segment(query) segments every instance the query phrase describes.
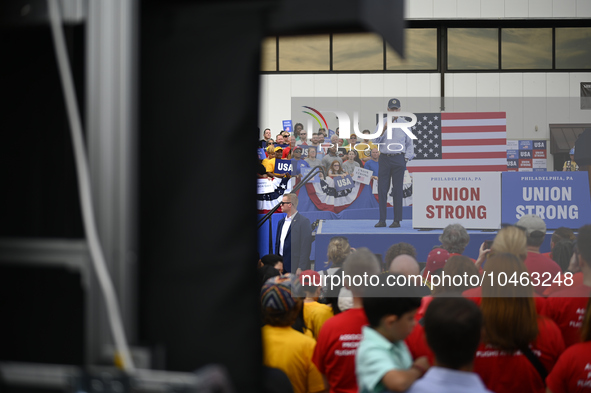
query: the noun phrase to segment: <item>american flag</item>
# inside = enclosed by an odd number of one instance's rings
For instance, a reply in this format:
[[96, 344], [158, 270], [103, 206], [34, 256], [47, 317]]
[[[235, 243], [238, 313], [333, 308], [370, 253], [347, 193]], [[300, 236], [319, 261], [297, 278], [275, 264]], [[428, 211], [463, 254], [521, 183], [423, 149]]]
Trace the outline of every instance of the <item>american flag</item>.
[[472, 113], [416, 113], [418, 123], [410, 129], [419, 138], [414, 141], [414, 148], [415, 158], [406, 165], [410, 172], [465, 172], [488, 171], [507, 171], [506, 142], [506, 112], [474, 112]]

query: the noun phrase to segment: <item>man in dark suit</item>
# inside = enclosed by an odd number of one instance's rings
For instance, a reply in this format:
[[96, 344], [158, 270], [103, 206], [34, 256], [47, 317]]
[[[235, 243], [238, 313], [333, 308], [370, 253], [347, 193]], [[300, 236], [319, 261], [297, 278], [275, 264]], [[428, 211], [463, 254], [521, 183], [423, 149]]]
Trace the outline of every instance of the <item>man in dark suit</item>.
[[309, 220], [305, 217], [297, 212], [298, 198], [294, 192], [283, 196], [281, 204], [283, 212], [287, 214], [285, 218], [279, 221], [277, 231], [275, 246], [275, 254], [283, 256], [284, 271], [298, 274], [302, 271], [310, 269], [310, 262], [309, 257], [311, 250], [311, 225]]

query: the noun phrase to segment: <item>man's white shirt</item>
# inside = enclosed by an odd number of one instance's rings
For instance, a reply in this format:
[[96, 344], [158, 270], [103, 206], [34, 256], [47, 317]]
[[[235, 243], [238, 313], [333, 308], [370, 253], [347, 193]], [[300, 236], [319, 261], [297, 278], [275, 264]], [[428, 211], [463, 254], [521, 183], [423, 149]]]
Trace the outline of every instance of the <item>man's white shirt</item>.
[[284, 242], [290, 227], [293, 219], [297, 213], [296, 213], [291, 216], [292, 217], [285, 216], [285, 221], [283, 225], [282, 230], [280, 237], [280, 242], [279, 253], [282, 257], [283, 255]]

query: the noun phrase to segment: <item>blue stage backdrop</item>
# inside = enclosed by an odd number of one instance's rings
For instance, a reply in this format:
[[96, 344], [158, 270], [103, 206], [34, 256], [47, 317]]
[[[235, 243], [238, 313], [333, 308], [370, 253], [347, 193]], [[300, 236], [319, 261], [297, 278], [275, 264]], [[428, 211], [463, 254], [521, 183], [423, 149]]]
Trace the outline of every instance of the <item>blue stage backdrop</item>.
[[577, 229], [586, 224], [591, 224], [591, 211], [588, 176], [587, 172], [547, 172], [543, 173], [527, 172], [502, 173], [502, 223], [514, 223], [522, 216], [526, 214], [535, 214], [539, 216], [545, 221], [547, 228], [554, 229], [564, 226], [570, 228]]

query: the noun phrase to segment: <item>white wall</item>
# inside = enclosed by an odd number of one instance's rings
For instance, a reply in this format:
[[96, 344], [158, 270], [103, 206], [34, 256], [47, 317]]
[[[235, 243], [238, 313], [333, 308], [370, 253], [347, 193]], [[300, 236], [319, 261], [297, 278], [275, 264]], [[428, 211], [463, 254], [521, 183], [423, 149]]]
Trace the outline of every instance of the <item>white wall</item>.
[[[507, 111], [507, 139], [528, 139], [549, 140], [549, 124], [560, 123], [591, 123], [591, 111], [579, 110], [580, 82], [591, 81], [591, 73], [451, 73], [445, 75], [445, 111], [450, 112], [481, 111]], [[438, 110], [440, 93], [440, 74], [405, 74], [373, 74], [269, 74], [261, 76], [260, 129], [271, 128], [274, 137], [281, 129], [283, 120], [292, 119], [291, 97], [306, 97], [315, 99], [309, 105], [322, 108], [322, 103], [330, 102], [334, 107], [334, 101], [340, 97], [356, 97], [360, 99], [371, 97], [396, 98], [433, 97], [431, 110]], [[336, 119], [327, 119], [331, 128], [336, 127]], [[552, 156], [548, 157], [548, 169], [553, 167]]]
[[587, 0], [405, 0], [405, 19], [484, 19], [525, 18], [591, 18], [591, 1]]

